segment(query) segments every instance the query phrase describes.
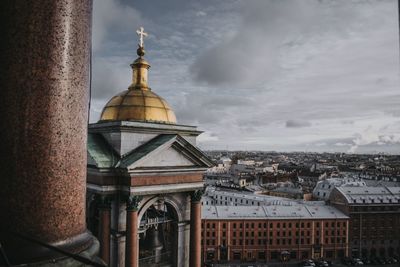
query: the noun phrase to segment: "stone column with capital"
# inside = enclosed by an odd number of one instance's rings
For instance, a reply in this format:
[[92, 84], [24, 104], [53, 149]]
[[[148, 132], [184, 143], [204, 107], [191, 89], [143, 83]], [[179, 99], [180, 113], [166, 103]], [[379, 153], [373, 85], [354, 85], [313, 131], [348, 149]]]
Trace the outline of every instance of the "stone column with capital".
[[198, 190], [191, 193], [191, 197], [190, 226], [190, 258], [189, 262], [191, 267], [201, 267], [201, 198], [204, 190]]
[[127, 212], [126, 225], [127, 228], [126, 233], [126, 245], [125, 256], [126, 254], [125, 263], [126, 267], [139, 267], [139, 250], [138, 227], [138, 208], [142, 197], [138, 196], [130, 196], [127, 200], [126, 208]]
[[99, 230], [98, 237], [100, 244], [100, 251], [99, 256], [106, 264], [110, 265], [110, 248], [111, 226], [111, 200], [109, 196], [98, 196], [99, 206]]
[[64, 261], [65, 256], [44, 247], [43, 243], [74, 254], [90, 250], [92, 257], [98, 247], [98, 243], [86, 229], [85, 208], [87, 153], [87, 135], [91, 42], [92, 0], [1, 0], [0, 5], [0, 17], [2, 18], [0, 52], [0, 191], [0, 238], [2, 247], [13, 265]]

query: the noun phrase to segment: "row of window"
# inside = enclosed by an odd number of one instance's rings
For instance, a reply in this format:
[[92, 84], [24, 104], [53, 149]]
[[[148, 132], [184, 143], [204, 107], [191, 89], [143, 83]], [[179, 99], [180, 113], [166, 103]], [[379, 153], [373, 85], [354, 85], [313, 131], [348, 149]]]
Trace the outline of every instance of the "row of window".
[[[281, 236], [285, 237], [286, 236], [292, 236], [292, 233], [295, 233], [296, 236], [311, 236], [311, 232], [309, 230], [307, 231], [292, 231], [288, 230], [290, 231], [275, 231], [277, 237]], [[345, 236], [346, 234], [346, 230], [341, 230], [343, 231], [337, 230], [326, 230], [325, 232], [325, 236], [341, 236], [341, 235]], [[242, 237], [243, 235], [243, 231], [233, 231], [232, 234], [233, 237], [239, 236]], [[217, 236], [215, 231], [207, 231], [205, 232], [207, 237], [213, 236], [213, 237]], [[252, 237], [256, 236], [254, 231], [245, 231], [245, 236], [247, 237], [251, 236]], [[258, 237], [264, 236], [265, 237], [267, 236], [267, 232], [265, 231], [258, 231], [257, 233]], [[221, 234], [224, 238], [227, 234], [227, 231], [221, 231]], [[321, 231], [317, 230], [315, 233], [316, 236], [320, 236]], [[269, 235], [271, 237], [272, 237], [274, 232], [270, 230]], [[204, 236], [204, 230], [201, 235]]]
[[[311, 242], [311, 238], [299, 238], [293, 239], [289, 238], [287, 239], [283, 238], [273, 239], [245, 239], [246, 240], [240, 239], [235, 239], [234, 237], [229, 245], [234, 245], [232, 246], [240, 245], [238, 246], [247, 245], [268, 245], [266, 244], [273, 245], [293, 245], [291, 244], [300, 245], [298, 244], [304, 245], [308, 245], [321, 244], [319, 238], [316, 238], [314, 243]], [[335, 242], [338, 244], [346, 244], [346, 237], [332, 237], [324, 239], [324, 244], [334, 244]], [[216, 239], [206, 239], [205, 244], [208, 246], [216, 246]], [[226, 245], [226, 241], [222, 240], [221, 244], [224, 246]], [[202, 239], [202, 246], [205, 242]]]
[[[274, 225], [276, 226], [275, 228], [285, 228], [287, 227], [292, 229], [293, 225], [297, 228], [301, 227], [302, 228], [311, 228], [311, 223], [309, 222], [306, 223], [302, 222], [301, 223], [297, 222], [292, 224], [291, 222], [287, 223], [283, 222], [283, 223], [278, 222], [276, 223], [269, 223], [269, 228], [274, 228]], [[334, 222], [328, 223], [330, 222], [325, 222], [325, 228], [329, 228], [329, 227], [333, 228], [338, 227], [336, 228], [342, 227], [346, 227], [346, 222], [344, 221], [342, 222]], [[232, 228], [235, 229], [239, 228], [243, 228], [243, 223], [232, 223]], [[254, 229], [257, 224], [255, 223], [245, 223], [245, 227]], [[216, 223], [207, 223], [206, 226], [209, 229], [215, 229], [216, 227]], [[258, 228], [267, 228], [267, 223], [263, 222], [265, 223], [258, 223]], [[320, 226], [320, 222], [316, 222], [314, 227], [319, 228]], [[227, 228], [227, 223], [222, 223], [222, 228], [225, 229]], [[203, 227], [204, 229], [204, 225], [203, 223]]]

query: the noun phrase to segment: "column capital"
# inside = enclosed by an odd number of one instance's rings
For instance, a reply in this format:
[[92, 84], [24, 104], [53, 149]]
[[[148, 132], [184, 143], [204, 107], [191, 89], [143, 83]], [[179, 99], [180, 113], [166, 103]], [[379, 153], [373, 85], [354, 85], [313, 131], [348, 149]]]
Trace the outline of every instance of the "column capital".
[[204, 193], [204, 189], [202, 189], [200, 190], [193, 191], [190, 193], [191, 199], [191, 201], [194, 202], [199, 202], [201, 200], [202, 196]]
[[140, 203], [143, 198], [142, 196], [132, 195], [131, 195], [126, 198], [126, 210], [129, 211], [138, 211], [138, 208]]

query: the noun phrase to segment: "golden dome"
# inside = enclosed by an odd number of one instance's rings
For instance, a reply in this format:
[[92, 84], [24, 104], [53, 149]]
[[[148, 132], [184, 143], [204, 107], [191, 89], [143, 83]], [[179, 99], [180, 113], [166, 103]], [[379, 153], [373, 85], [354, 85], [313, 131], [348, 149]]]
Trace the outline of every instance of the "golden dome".
[[115, 120], [122, 121], [128, 121], [130, 120], [148, 122], [158, 122], [176, 124], [176, 118], [174, 112], [165, 100], [148, 89], [129, 89], [115, 96], [107, 103], [102, 112], [100, 120], [103, 121]]
[[[176, 124], [176, 118], [174, 112], [165, 100], [156, 94], [152, 92], [147, 83], [148, 77], [148, 71], [150, 67], [148, 63], [143, 57], [145, 53], [143, 45], [143, 36], [141, 36], [139, 47], [137, 51], [138, 58], [131, 64], [132, 70], [132, 83], [127, 90], [113, 97], [106, 105], [103, 109], [101, 116], [100, 121], [131, 121], [154, 122]], [[143, 30], [141, 27], [141, 32], [137, 31], [143, 35]]]

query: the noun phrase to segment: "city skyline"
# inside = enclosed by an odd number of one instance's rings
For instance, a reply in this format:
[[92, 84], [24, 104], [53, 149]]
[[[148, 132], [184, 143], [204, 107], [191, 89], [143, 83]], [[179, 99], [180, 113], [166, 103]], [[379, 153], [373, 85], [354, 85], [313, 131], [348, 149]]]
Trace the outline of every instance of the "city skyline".
[[400, 151], [400, 115], [398, 87], [398, 32], [397, 1], [221, 1], [217, 3], [209, 1], [164, 1], [156, 4], [143, 1], [94, 1], [93, 38], [93, 66], [91, 122], [97, 121], [103, 106], [109, 98], [130, 85], [130, 64], [135, 57], [137, 39], [135, 30], [143, 25], [149, 34], [145, 41], [146, 57], [151, 65], [149, 76], [150, 87], [169, 102], [176, 113], [179, 124], [197, 125], [206, 132], [199, 137], [199, 146], [205, 149], [350, 152], [363, 153], [384, 152], [396, 154]]

